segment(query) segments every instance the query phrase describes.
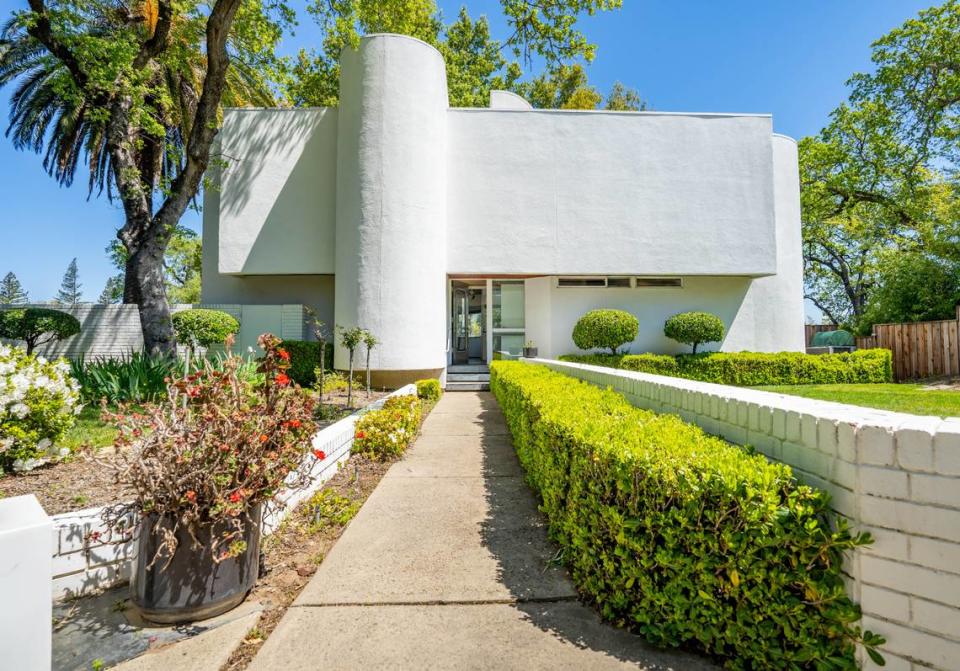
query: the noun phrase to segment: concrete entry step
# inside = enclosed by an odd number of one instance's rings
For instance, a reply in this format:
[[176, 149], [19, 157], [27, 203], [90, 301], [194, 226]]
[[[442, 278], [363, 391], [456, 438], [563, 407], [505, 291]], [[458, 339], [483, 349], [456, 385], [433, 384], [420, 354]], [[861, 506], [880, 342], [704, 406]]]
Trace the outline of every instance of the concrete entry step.
[[483, 381], [488, 382], [490, 378], [490, 373], [448, 373], [447, 381], [460, 382]]
[[489, 367], [485, 364], [452, 364], [447, 367], [448, 374], [457, 373], [489, 373]]
[[448, 380], [444, 390], [451, 392], [462, 391], [486, 391], [490, 389], [489, 380], [485, 381], [451, 381], [448, 376]]

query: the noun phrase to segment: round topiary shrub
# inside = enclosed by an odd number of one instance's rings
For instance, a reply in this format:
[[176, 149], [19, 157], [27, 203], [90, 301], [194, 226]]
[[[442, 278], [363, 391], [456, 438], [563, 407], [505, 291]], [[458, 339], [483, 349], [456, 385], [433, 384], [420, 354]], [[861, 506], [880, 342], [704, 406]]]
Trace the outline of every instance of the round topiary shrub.
[[22, 348], [0, 345], [0, 470], [28, 471], [45, 462], [48, 457], [60, 455], [55, 445], [73, 424], [75, 415], [79, 410], [79, 386], [70, 375], [70, 365], [62, 358], [53, 362], [28, 354]]
[[692, 345], [692, 352], [696, 354], [698, 345], [709, 342], [717, 342], [723, 339], [725, 329], [722, 321], [718, 316], [705, 312], [686, 312], [672, 316], [665, 322], [664, 333], [667, 337], [681, 343]]
[[231, 315], [222, 311], [207, 309], [191, 309], [175, 313], [172, 317], [173, 327], [177, 341], [191, 348], [196, 346], [207, 347], [218, 344], [222, 344], [229, 335], [234, 334], [239, 330], [239, 322]]
[[32, 354], [36, 346], [60, 340], [79, 333], [80, 329], [80, 323], [73, 315], [57, 310], [45, 308], [19, 308], [0, 311], [0, 336], [7, 339], [25, 341], [27, 354]]
[[636, 317], [626, 311], [611, 309], [599, 309], [588, 312], [579, 319], [574, 328], [572, 336], [574, 342], [578, 348], [585, 350], [597, 348], [610, 350], [615, 356], [619, 347], [634, 340], [637, 336], [639, 328], [639, 323]]

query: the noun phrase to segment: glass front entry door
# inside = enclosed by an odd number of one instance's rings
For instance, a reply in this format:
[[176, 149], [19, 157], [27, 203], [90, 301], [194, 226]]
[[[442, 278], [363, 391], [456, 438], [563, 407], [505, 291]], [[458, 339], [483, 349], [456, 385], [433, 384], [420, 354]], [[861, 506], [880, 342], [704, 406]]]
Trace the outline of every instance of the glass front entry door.
[[460, 286], [459, 283], [454, 283], [452, 294], [452, 304], [451, 308], [452, 322], [452, 363], [457, 364], [466, 364], [469, 360], [469, 296], [467, 286]]

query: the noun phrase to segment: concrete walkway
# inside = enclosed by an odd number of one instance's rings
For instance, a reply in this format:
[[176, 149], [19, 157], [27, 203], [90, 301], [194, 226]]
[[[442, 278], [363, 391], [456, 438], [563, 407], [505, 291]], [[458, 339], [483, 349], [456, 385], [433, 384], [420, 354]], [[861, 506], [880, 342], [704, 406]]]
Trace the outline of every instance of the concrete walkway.
[[425, 422], [421, 436], [402, 461], [390, 469], [256, 657], [250, 671], [288, 669], [600, 669], [629, 668], [690, 670], [714, 668], [696, 656], [656, 650], [637, 637], [600, 622], [593, 610], [578, 603], [575, 590], [564, 570], [551, 561], [558, 551], [547, 539], [544, 521], [524, 480], [500, 409], [489, 392], [446, 394]]

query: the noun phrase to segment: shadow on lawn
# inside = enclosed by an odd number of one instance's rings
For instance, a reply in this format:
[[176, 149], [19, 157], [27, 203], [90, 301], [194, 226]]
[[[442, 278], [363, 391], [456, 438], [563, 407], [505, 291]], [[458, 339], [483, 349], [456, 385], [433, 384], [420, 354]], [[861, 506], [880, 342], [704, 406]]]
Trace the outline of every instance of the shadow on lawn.
[[717, 668], [710, 661], [685, 652], [659, 649], [638, 636], [603, 622], [594, 610], [578, 601], [575, 589], [566, 571], [558, 562], [558, 547], [548, 539], [546, 521], [538, 510], [536, 496], [526, 484], [499, 406], [492, 394], [481, 394], [481, 410], [477, 419], [484, 426], [481, 440], [485, 494], [489, 509], [481, 530], [483, 543], [498, 562], [499, 578], [517, 601], [514, 607], [532, 624], [561, 640], [581, 648], [601, 652], [615, 659], [634, 664], [651, 671], [664, 671], [669, 669], [697, 671]]

